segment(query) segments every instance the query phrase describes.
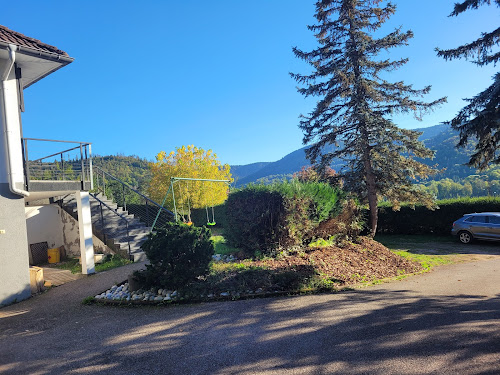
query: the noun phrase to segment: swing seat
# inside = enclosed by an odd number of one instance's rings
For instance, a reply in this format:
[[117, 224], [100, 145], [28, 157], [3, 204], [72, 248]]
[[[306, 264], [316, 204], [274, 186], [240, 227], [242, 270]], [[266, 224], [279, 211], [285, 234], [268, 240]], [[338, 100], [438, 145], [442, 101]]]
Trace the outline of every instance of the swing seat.
[[194, 223], [190, 221], [185, 223], [185, 224], [189, 226], [192, 226], [193, 224]]
[[215, 226], [216, 224], [216, 222], [207, 222], [207, 225], [210, 226]]

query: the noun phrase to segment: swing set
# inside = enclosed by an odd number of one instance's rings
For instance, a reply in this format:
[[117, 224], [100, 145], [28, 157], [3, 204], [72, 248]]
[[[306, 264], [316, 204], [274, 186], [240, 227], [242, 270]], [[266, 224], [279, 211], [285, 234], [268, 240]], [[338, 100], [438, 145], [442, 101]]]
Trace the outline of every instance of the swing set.
[[[174, 209], [175, 221], [179, 221], [179, 216], [181, 216], [184, 223], [188, 225], [193, 225], [190, 219], [190, 215], [189, 214], [191, 209], [189, 195], [189, 181], [198, 181], [216, 183], [225, 183], [229, 186], [230, 180], [203, 179], [195, 178], [171, 177], [170, 186], [162, 202], [161, 207], [163, 208], [170, 191], [172, 192], [172, 196]], [[184, 204], [187, 203], [188, 209], [188, 221], [184, 220], [184, 215], [179, 215], [177, 209], [174, 188], [174, 184], [184, 182], [186, 187], [186, 201], [182, 200], [182, 204], [181, 208], [183, 213], [186, 213]], [[211, 207], [212, 215], [212, 219], [210, 222], [209, 214], [208, 205], [205, 205], [207, 221], [207, 226], [212, 226], [216, 225], [215, 219], [214, 208], [213, 202]], [[160, 214], [160, 209], [152, 225], [151, 231], [152, 231]]]

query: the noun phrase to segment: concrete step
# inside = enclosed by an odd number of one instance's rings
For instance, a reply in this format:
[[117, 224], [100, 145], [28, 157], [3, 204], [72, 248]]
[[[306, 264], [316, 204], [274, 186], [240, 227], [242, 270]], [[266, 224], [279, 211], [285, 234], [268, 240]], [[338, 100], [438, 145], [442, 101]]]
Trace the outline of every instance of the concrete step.
[[[97, 198], [107, 205], [109, 208], [102, 204], [92, 196], [90, 198], [91, 214], [93, 226], [97, 231], [105, 235], [110, 243], [120, 247], [120, 252], [128, 253], [129, 246], [128, 243], [130, 240], [130, 250], [135, 262], [148, 260], [140, 247], [143, 242], [146, 241], [151, 228], [147, 226], [132, 214], [120, 207], [102, 194], [97, 194]], [[65, 209], [69, 211], [77, 212], [77, 203], [74, 195], [70, 195], [63, 199]], [[128, 235], [127, 232], [127, 227], [123, 218], [127, 219], [128, 225]], [[101, 224], [101, 214], [104, 222], [104, 228]]]
[[[107, 228], [106, 234], [111, 237], [116, 239], [125, 238], [127, 237], [127, 231], [125, 227], [117, 227], [115, 228]], [[129, 228], [128, 233], [128, 237], [134, 238], [134, 239], [138, 238], [147, 237], [147, 235], [151, 232], [146, 228], [141, 227], [143, 228]]]
[[[139, 246], [134, 245], [133, 247], [131, 243], [131, 250], [130, 254], [132, 258], [133, 256], [134, 262], [143, 261], [147, 260], [147, 256], [146, 255], [140, 248], [140, 246]], [[128, 244], [126, 243], [120, 243], [121, 248], [124, 253], [128, 253]]]

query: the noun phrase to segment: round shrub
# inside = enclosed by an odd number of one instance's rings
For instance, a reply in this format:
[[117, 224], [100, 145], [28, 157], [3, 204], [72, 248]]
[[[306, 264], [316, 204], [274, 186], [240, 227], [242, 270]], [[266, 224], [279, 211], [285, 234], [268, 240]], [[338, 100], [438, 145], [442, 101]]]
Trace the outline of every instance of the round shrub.
[[150, 264], [146, 266], [146, 270], [136, 273], [135, 276], [144, 286], [157, 286], [167, 288], [176, 288], [184, 286], [198, 277], [208, 274], [209, 268], [209, 264], [214, 253], [214, 245], [210, 238], [211, 236], [210, 230], [204, 227], [198, 227], [188, 226], [184, 224], [168, 222], [163, 229], [158, 229], [155, 233], [151, 233], [148, 238], [141, 246], [149, 260]]

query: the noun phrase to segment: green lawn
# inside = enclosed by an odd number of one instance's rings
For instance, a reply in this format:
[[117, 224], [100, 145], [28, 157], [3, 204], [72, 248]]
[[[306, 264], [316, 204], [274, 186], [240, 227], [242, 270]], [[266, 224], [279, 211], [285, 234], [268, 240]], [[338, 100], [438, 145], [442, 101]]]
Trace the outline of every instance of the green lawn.
[[214, 243], [215, 250], [215, 254], [229, 255], [238, 253], [240, 251], [239, 250], [230, 246], [226, 244], [225, 238], [221, 235], [215, 235], [211, 237], [211, 238]]
[[419, 245], [427, 243], [452, 244], [456, 243], [456, 239], [450, 235], [450, 236], [421, 235], [391, 235], [377, 234], [374, 239], [390, 249], [397, 248], [401, 246], [414, 245]]
[[[109, 257], [105, 262], [95, 265], [96, 272], [100, 272], [132, 263], [132, 262], [118, 255], [114, 255]], [[81, 265], [78, 258], [72, 258], [55, 265], [56, 268], [68, 270], [75, 274], [77, 273], [81, 273]]]

